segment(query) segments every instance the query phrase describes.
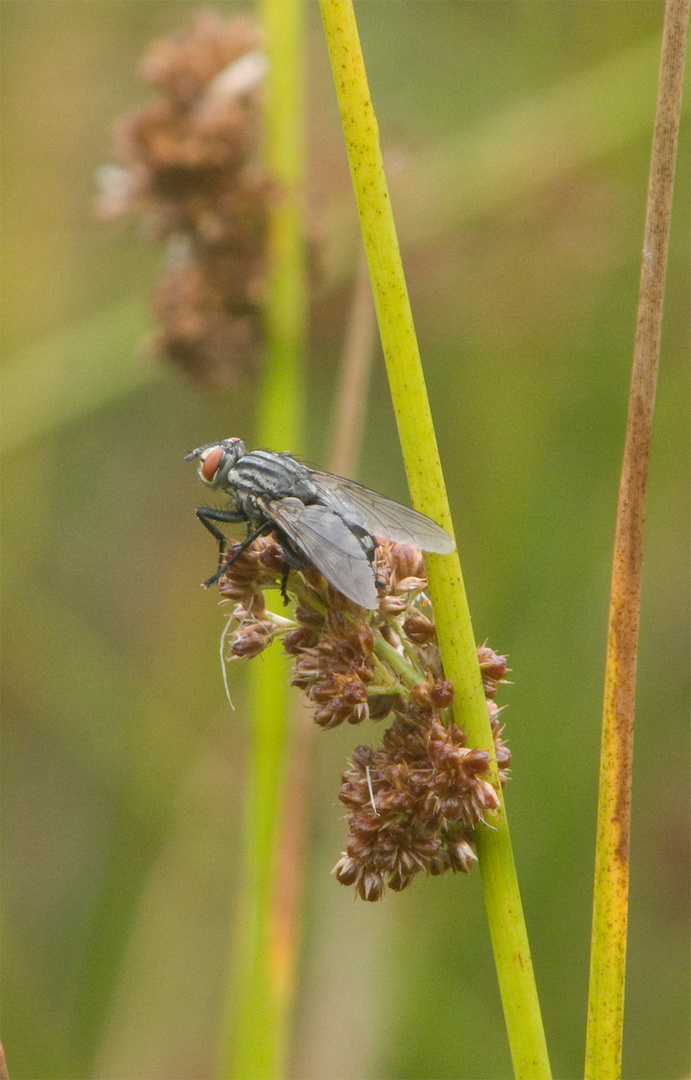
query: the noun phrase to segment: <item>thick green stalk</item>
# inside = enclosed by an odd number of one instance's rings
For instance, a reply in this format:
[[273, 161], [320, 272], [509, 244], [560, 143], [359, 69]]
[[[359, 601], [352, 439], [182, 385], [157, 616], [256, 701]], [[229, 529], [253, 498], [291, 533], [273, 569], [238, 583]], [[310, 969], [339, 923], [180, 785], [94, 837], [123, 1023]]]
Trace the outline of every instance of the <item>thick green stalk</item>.
[[[376, 120], [370, 98], [352, 0], [320, 0], [323, 19], [337, 94], [393, 402], [413, 503], [451, 531], [451, 519], [384, 172]], [[503, 806], [495, 830], [478, 830], [478, 848], [489, 921], [509, 1038], [516, 1076], [534, 1079], [550, 1076], [548, 1060], [505, 813]], [[493, 756], [493, 742], [477, 659], [475, 643], [458, 555], [426, 557], [429, 584], [446, 672], [455, 688], [454, 717], [474, 745], [488, 748]], [[493, 761], [493, 779], [498, 789], [496, 765]]]
[[689, 19], [689, 0], [667, 0], [650, 171], [637, 321], [629, 401], [629, 409], [616, 524], [609, 615], [602, 728], [585, 1076], [591, 1080], [615, 1080], [621, 1073], [628, 910], [629, 853], [634, 714], [646, 492], [650, 452], [675, 163], [681, 104], [685, 48]]
[[[294, 941], [276, 940], [276, 878], [286, 752], [291, 708], [284, 657], [276, 643], [262, 656], [262, 663], [248, 667], [248, 707], [250, 738], [244, 820], [244, 868], [231, 950], [230, 973], [222, 1037], [220, 1075], [224, 1078], [276, 1080], [284, 1075], [292, 994]], [[303, 372], [307, 300], [304, 268], [303, 177], [304, 148], [303, 127], [303, 5], [301, 0], [264, 0], [263, 13], [270, 69], [267, 81], [266, 165], [282, 191], [269, 219], [269, 293], [266, 312], [266, 352], [255, 437], [256, 445], [299, 449], [303, 442]]]

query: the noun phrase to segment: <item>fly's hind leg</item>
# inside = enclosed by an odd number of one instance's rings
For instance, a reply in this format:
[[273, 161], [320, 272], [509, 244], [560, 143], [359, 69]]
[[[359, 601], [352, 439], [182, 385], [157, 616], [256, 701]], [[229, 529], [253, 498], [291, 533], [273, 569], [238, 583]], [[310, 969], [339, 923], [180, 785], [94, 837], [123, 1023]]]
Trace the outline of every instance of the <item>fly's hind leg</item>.
[[290, 599], [287, 593], [287, 584], [291, 568], [287, 561], [283, 571], [281, 582], [281, 595], [283, 599], [283, 603], [284, 607], [288, 605], [290, 601]]

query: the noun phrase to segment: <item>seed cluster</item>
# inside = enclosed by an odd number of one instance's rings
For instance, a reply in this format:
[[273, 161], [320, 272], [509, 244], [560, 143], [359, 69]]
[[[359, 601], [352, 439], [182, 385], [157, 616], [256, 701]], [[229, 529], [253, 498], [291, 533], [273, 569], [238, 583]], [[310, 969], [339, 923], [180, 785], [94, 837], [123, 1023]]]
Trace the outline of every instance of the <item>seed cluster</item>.
[[144, 82], [158, 93], [156, 97], [121, 120], [114, 132], [114, 155], [118, 163], [102, 169], [99, 214], [106, 220], [129, 214], [139, 217], [150, 236], [168, 241], [168, 261], [154, 292], [153, 307], [160, 329], [153, 345], [154, 354], [175, 364], [191, 377], [210, 389], [225, 389], [260, 363], [261, 313], [266, 291], [266, 236], [268, 207], [278, 192], [258, 160], [265, 67], [259, 31], [250, 19], [225, 20], [206, 11], [182, 34], [153, 42], [142, 61], [141, 71]]
[[[225, 573], [220, 582], [221, 596], [236, 603], [228, 639], [231, 658], [255, 656], [281, 634], [285, 651], [293, 658], [292, 683], [302, 689], [314, 706], [314, 721], [324, 729], [371, 720], [392, 719], [379, 748], [361, 745], [354, 750], [349, 768], [343, 773], [339, 798], [348, 811], [349, 832], [346, 849], [333, 870], [339, 882], [354, 886], [362, 900], [379, 900], [387, 887], [397, 892], [407, 887], [420, 871], [437, 876], [449, 870], [468, 872], [474, 859], [474, 828], [499, 807], [499, 796], [488, 780], [489, 751], [468, 747], [466, 736], [451, 719], [453, 688], [444, 676], [431, 608], [425, 593], [424, 561], [420, 552], [406, 545], [381, 542], [377, 550], [378, 612], [366, 611], [340, 595], [312, 566], [290, 575], [288, 589], [297, 602], [293, 621], [272, 613], [265, 604], [264, 590], [281, 582], [285, 569], [283, 549], [273, 536], [258, 538]], [[498, 684], [506, 677], [506, 659], [483, 644], [477, 651], [489, 711], [501, 784], [505, 784], [511, 756], [501, 737], [499, 710], [493, 700]]]

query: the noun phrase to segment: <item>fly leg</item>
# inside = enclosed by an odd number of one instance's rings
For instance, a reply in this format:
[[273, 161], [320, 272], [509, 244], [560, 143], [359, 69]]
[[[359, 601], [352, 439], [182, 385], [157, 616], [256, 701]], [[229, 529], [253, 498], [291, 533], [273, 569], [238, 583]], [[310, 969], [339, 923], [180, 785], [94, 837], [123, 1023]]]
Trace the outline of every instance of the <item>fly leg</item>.
[[247, 521], [247, 516], [239, 511], [225, 511], [204, 507], [198, 507], [195, 511], [196, 515], [204, 526], [215, 538], [219, 544], [219, 565], [223, 558], [223, 554], [226, 542], [226, 536], [211, 522], [216, 521], [235, 523], [243, 521]]
[[307, 565], [303, 557], [295, 551], [281, 531], [277, 530], [277, 535], [280, 541], [281, 546], [285, 563], [281, 581], [281, 595], [283, 599], [284, 606], [289, 605], [290, 599], [287, 593], [287, 585], [289, 576], [292, 569], [302, 570]]
[[[283, 571], [281, 583], [281, 593], [285, 606], [291, 601], [287, 593], [287, 583], [291, 569], [302, 569], [307, 565], [304, 559], [292, 546], [287, 539], [271, 520], [265, 520], [255, 531], [250, 531], [251, 523], [245, 514], [239, 511], [224, 511], [206, 507], [200, 507], [195, 511], [199, 519], [205, 527], [219, 542], [219, 565], [216, 573], [204, 582], [203, 586], [207, 588], [216, 583], [237, 558], [245, 551], [256, 538], [273, 530], [277, 531], [286, 566]], [[224, 562], [224, 553], [228, 539], [213, 522], [221, 522], [236, 523], [241, 521], [248, 522], [248, 535], [231, 557]]]
[[[219, 544], [219, 565], [215, 574], [203, 583], [204, 587], [208, 588], [217, 581], [235, 560], [252, 542], [255, 538], [270, 530], [271, 522], [264, 522], [258, 529], [251, 533], [249, 531], [249, 524], [247, 516], [239, 511], [225, 511], [204, 507], [200, 507], [195, 511], [200, 521], [217, 540]], [[216, 521], [234, 523], [243, 521], [248, 523], [248, 536], [229, 560], [224, 561], [224, 556], [227, 540], [224, 534], [212, 523]]]
[[215, 574], [213, 575], [202, 584], [207, 588], [216, 583], [220, 578], [243, 552], [247, 549], [256, 538], [272, 530], [273, 526], [272, 522], [266, 521], [255, 530], [248, 535], [231, 557], [221, 564]]

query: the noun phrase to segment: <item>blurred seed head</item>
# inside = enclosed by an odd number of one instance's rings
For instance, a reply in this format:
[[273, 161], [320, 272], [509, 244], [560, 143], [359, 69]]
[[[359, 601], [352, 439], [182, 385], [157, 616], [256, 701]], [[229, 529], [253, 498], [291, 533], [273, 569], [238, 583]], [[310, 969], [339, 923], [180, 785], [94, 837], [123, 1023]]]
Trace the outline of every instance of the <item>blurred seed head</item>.
[[130, 215], [139, 219], [148, 235], [168, 243], [168, 260], [154, 292], [153, 307], [159, 329], [152, 346], [155, 355], [172, 363], [205, 388], [224, 390], [258, 367], [262, 341], [261, 319], [266, 289], [266, 237], [268, 209], [281, 193], [259, 163], [263, 86], [267, 66], [257, 25], [247, 17], [228, 21], [206, 11], [181, 33], [153, 42], [141, 63], [142, 79], [158, 95], [120, 120], [114, 131], [113, 154], [118, 164], [106, 166], [100, 173], [101, 194], [96, 207], [104, 221]]

